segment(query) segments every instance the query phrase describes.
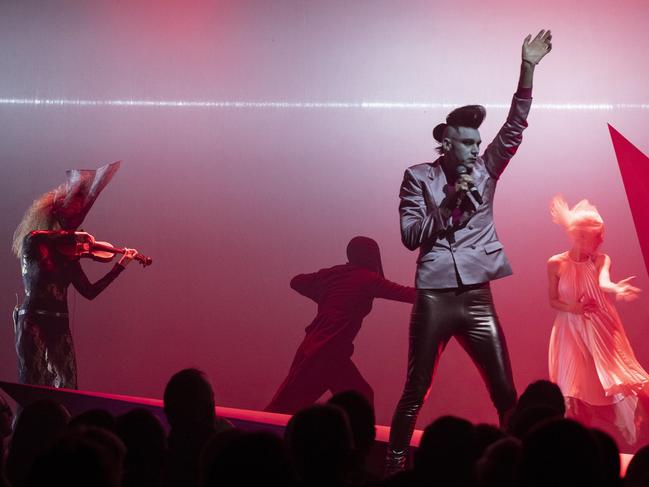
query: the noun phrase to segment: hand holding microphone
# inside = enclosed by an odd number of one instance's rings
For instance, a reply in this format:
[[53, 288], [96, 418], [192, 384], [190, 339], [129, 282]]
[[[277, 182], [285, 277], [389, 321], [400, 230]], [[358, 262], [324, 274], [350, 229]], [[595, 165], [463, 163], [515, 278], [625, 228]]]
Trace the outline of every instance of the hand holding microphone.
[[474, 180], [470, 173], [470, 172], [466, 165], [462, 164], [458, 164], [456, 167], [456, 171], [457, 177], [455, 184], [455, 190], [457, 191], [470, 192], [473, 197], [478, 204], [483, 204], [482, 198], [479, 192], [474, 183]]

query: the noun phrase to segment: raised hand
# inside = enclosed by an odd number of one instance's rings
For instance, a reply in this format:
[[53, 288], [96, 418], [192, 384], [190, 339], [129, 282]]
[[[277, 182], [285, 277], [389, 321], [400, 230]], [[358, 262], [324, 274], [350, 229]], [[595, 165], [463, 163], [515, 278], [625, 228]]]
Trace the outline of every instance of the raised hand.
[[553, 48], [551, 42], [552, 36], [550, 30], [542, 30], [532, 39], [531, 34], [524, 39], [522, 49], [522, 60], [531, 64], [534, 65], [538, 64], [543, 57]]
[[636, 276], [631, 276], [616, 283], [616, 299], [626, 301], [631, 301], [637, 298], [639, 293], [641, 292], [641, 289], [634, 286], [629, 283]]

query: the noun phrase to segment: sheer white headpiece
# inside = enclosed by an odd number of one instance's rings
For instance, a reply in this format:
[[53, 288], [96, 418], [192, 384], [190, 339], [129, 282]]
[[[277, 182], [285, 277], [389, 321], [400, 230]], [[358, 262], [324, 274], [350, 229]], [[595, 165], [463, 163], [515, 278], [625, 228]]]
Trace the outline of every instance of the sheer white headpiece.
[[604, 225], [603, 220], [596, 207], [585, 199], [579, 201], [571, 210], [562, 195], [557, 195], [552, 200], [550, 207], [550, 211], [553, 222], [563, 226], [568, 232], [579, 228], [588, 229], [602, 229]]

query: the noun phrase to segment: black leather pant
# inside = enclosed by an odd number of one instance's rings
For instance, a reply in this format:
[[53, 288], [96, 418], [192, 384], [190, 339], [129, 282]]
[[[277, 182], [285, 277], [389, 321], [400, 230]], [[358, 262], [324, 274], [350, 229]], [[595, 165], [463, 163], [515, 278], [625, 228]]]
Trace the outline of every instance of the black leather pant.
[[419, 411], [429, 390], [437, 363], [441, 354], [451, 337], [455, 337], [477, 366], [485, 382], [502, 422], [507, 413], [515, 404], [517, 398], [505, 339], [496, 314], [489, 283], [442, 290], [418, 290], [417, 300], [413, 308], [410, 325], [408, 367], [406, 384], [392, 420], [388, 458], [388, 471], [395, 471], [404, 467], [408, 449]]

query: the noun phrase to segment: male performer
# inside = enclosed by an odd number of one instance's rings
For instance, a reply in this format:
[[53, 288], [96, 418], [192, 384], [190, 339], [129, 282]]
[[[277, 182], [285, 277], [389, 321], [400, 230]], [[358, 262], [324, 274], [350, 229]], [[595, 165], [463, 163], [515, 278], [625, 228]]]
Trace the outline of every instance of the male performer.
[[420, 249], [416, 275], [417, 298], [411, 316], [408, 366], [406, 384], [392, 421], [386, 472], [392, 473], [404, 468], [409, 444], [419, 411], [429, 388], [438, 358], [451, 337], [455, 337], [473, 360], [484, 379], [502, 423], [515, 403], [516, 395], [506, 343], [494, 308], [489, 281], [510, 275], [512, 271], [496, 233], [493, 220], [493, 200], [497, 181], [521, 142], [530, 106], [534, 68], [551, 49], [551, 33], [542, 29], [533, 40], [529, 34], [523, 42], [520, 79], [506, 122], [483, 155], [479, 158], [480, 136], [478, 129], [486, 114], [485, 108], [478, 105], [465, 106], [450, 112], [445, 123], [437, 125], [433, 131], [433, 138], [441, 144], [437, 149], [441, 156], [435, 162], [415, 165], [406, 170], [400, 191], [400, 218], [402, 241], [409, 250]]

